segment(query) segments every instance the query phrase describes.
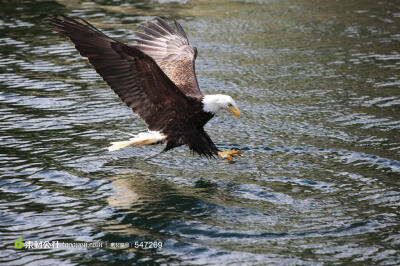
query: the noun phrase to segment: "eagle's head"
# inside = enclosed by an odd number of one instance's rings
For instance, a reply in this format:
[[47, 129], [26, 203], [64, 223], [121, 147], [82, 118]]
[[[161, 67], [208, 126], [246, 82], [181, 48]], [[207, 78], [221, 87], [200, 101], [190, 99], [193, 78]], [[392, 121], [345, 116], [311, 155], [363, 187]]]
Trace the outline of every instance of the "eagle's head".
[[215, 95], [205, 95], [202, 101], [203, 105], [203, 110], [207, 112], [215, 113], [219, 110], [222, 109], [226, 109], [230, 111], [236, 118], [240, 117], [240, 112], [235, 102], [232, 98], [232, 97], [228, 95], [217, 94]]

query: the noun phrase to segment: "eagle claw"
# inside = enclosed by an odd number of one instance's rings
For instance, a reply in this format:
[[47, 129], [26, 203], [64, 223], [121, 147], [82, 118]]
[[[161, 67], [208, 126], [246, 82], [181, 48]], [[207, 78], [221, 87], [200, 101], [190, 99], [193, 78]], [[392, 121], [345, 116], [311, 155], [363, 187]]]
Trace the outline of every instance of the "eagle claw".
[[239, 150], [229, 150], [227, 151], [219, 151], [218, 154], [220, 157], [229, 163], [231, 163], [232, 162], [234, 157], [239, 157], [242, 152], [243, 154], [243, 151]]

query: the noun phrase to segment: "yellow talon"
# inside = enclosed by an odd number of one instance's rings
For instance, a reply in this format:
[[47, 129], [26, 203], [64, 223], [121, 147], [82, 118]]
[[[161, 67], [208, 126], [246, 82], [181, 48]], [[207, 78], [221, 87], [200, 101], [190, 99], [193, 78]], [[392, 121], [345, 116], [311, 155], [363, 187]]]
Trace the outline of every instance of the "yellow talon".
[[244, 151], [238, 150], [229, 150], [227, 151], [219, 151], [218, 154], [221, 158], [225, 160], [229, 163], [232, 162], [234, 157], [238, 157]]

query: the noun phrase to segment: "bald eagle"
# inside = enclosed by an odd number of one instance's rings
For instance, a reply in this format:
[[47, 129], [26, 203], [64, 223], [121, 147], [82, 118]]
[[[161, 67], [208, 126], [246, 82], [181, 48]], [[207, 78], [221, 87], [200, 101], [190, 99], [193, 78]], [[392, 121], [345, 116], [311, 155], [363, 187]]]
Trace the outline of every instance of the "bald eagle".
[[134, 32], [136, 42], [132, 45], [126, 45], [106, 35], [84, 19], [78, 20], [63, 16], [59, 18], [50, 18], [49, 23], [54, 30], [68, 37], [82, 56], [87, 57], [97, 72], [118, 96], [121, 100], [144, 120], [148, 128], [148, 132], [138, 134], [126, 141], [112, 142], [108, 150], [113, 151], [129, 146], [136, 146], [166, 143], [164, 152], [182, 145], [186, 145], [194, 152], [207, 157], [219, 156], [229, 162], [240, 154], [241, 150], [220, 151], [213, 142], [204, 129], [205, 124], [221, 109], [227, 109], [236, 117], [240, 117], [240, 112], [234, 100], [229, 95], [203, 95], [199, 88], [195, 73], [195, 60], [197, 56], [197, 49], [189, 44], [188, 38], [181, 25], [175, 20], [176, 30], [162, 19], [157, 17], [154, 22], [147, 20], [147, 26], [139, 25], [143, 32]]

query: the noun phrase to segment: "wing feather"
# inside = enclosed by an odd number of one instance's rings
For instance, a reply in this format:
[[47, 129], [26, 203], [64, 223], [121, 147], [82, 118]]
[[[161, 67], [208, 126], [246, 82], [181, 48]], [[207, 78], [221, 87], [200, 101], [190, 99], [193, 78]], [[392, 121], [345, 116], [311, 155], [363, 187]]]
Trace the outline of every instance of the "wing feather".
[[176, 33], [174, 29], [166, 22], [162, 19], [158, 17], [154, 18], [159, 22], [161, 26], [165, 29], [172, 35], [176, 35]]
[[141, 40], [145, 40], [154, 41], [155, 39], [155, 38], [148, 35], [144, 34], [140, 32], [134, 32], [132, 33], [141, 39]]
[[183, 27], [174, 19], [174, 22], [177, 28], [180, 35], [186, 40], [187, 44], [189, 44], [187, 36], [184, 30], [183, 31]]
[[143, 31], [144, 33], [138, 32], [134, 32], [136, 43], [135, 47], [153, 58], [163, 71], [185, 95], [196, 96], [202, 96], [198, 84], [195, 73], [195, 61], [197, 54], [197, 50], [195, 46], [190, 46], [187, 36], [182, 27], [176, 20], [175, 22], [176, 30], [161, 18], [157, 17], [156, 22], [148, 21], [146, 26], [143, 25], [139, 26]]
[[162, 36], [161, 34], [149, 28], [142, 25], [139, 25], [139, 29], [140, 28], [146, 33], [148, 33], [146, 34], [155, 38], [161, 38]]
[[82, 19], [82, 22], [64, 16], [62, 19], [51, 18], [48, 23], [58, 32], [70, 38], [81, 55], [87, 57], [96, 70], [120, 98], [126, 104], [130, 107], [147, 123], [150, 130], [156, 130], [165, 132], [178, 123], [184, 123], [182, 114], [189, 112], [193, 99], [186, 96], [168, 77], [151, 57], [135, 47], [128, 46], [107, 36], [88, 22]]
[[154, 30], [155, 31], [156, 31], [162, 35], [168, 35], [169, 33], [164, 29], [155, 23], [154, 23], [151, 21], [147, 21], [148, 27]]

